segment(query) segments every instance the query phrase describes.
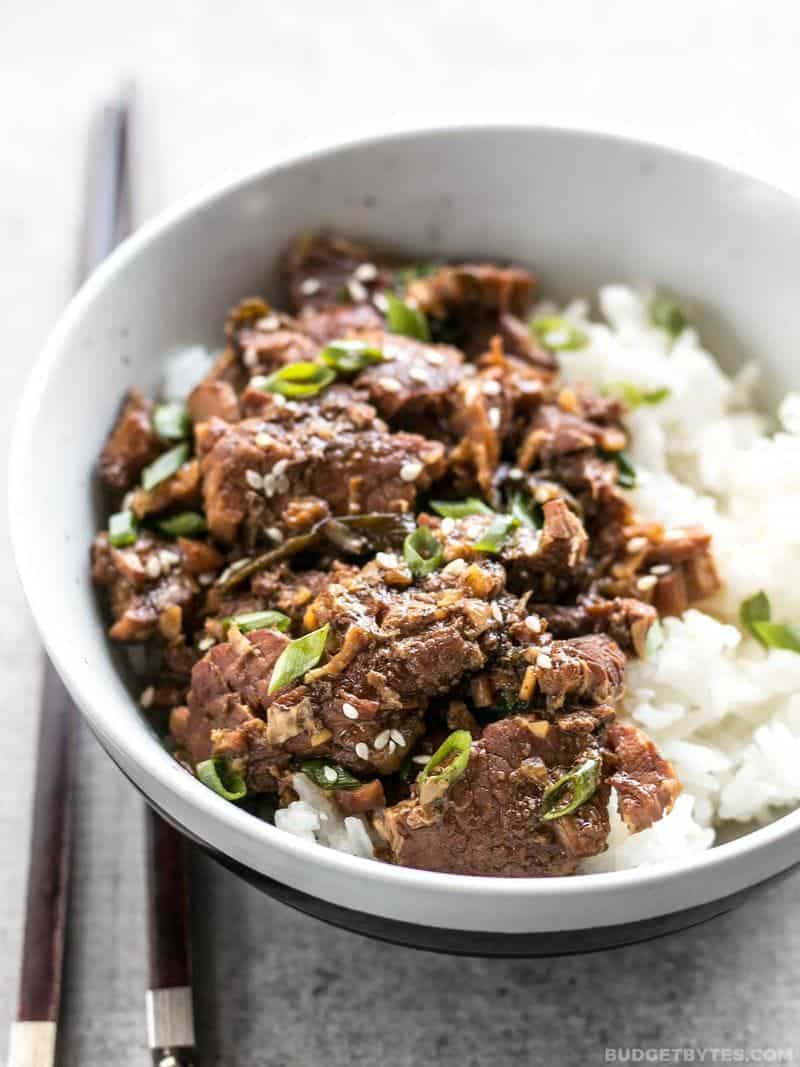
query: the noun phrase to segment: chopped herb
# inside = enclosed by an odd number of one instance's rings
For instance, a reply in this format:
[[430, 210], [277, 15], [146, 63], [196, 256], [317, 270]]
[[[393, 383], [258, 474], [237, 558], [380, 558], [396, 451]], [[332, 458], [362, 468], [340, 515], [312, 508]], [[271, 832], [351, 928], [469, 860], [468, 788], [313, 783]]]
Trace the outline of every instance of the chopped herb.
[[300, 361], [286, 365], [269, 375], [261, 387], [263, 391], [279, 394], [291, 398], [302, 398], [316, 395], [335, 380], [336, 374], [332, 369], [319, 363], [304, 361]]
[[330, 626], [326, 625], [289, 643], [279, 657], [274, 666], [268, 690], [270, 694], [304, 675], [308, 671], [317, 665], [324, 652]]
[[633, 384], [628, 382], [619, 382], [609, 387], [607, 391], [612, 394], [618, 394], [630, 409], [635, 409], [643, 405], [656, 405], [663, 402], [670, 396], [671, 390], [667, 387], [663, 387], [649, 391], [643, 391]]
[[194, 537], [207, 531], [207, 523], [205, 517], [197, 512], [187, 511], [159, 520], [156, 525], [159, 531], [169, 536], [176, 537]]
[[141, 485], [146, 491], [150, 491], [177, 472], [189, 458], [189, 447], [188, 443], [182, 443], [165, 452], [159, 456], [142, 471]]
[[[573, 770], [563, 776], [543, 792], [539, 817], [545, 821], [550, 821], [572, 813], [593, 796], [598, 787], [601, 762], [600, 757], [592, 757], [583, 761]], [[569, 791], [572, 795], [566, 803], [556, 806], [564, 794]]]
[[573, 351], [583, 349], [590, 340], [585, 332], [565, 318], [557, 316], [545, 316], [531, 321], [529, 328], [530, 332], [543, 344], [550, 349], [558, 351]]
[[185, 439], [189, 433], [191, 422], [187, 408], [183, 404], [172, 403], [156, 404], [153, 415], [153, 424], [156, 432], [161, 439], [179, 441]]
[[402, 292], [414, 281], [429, 276], [439, 270], [440, 264], [436, 262], [416, 262], [407, 264], [397, 269], [395, 276], [395, 288]]
[[442, 564], [443, 552], [441, 544], [429, 528], [423, 526], [416, 529], [405, 538], [403, 549], [405, 559], [412, 574], [417, 578], [423, 578], [430, 574]]
[[767, 595], [762, 590], [751, 597], [743, 601], [740, 607], [740, 618], [744, 627], [756, 637], [752, 624], [758, 622], [768, 622], [771, 618], [771, 606]]
[[115, 547], [124, 547], [135, 543], [137, 537], [138, 525], [135, 515], [129, 509], [111, 515], [109, 521], [109, 543]]
[[385, 358], [380, 349], [369, 345], [363, 340], [335, 340], [321, 350], [319, 357], [324, 364], [341, 374], [353, 374], [361, 371], [370, 365], [383, 362]]
[[618, 483], [621, 487], [630, 489], [636, 487], [637, 481], [637, 474], [629, 455], [626, 451], [622, 450], [618, 451], [608, 451], [600, 450], [602, 455], [607, 459], [615, 462], [618, 468]]
[[443, 517], [456, 519], [477, 514], [494, 514], [493, 510], [482, 501], [477, 498], [467, 498], [460, 501], [431, 500], [430, 505], [437, 514]]
[[221, 620], [221, 625], [226, 629], [231, 625], [235, 625], [240, 632], [245, 633], [252, 631], [264, 629], [274, 629], [285, 633], [290, 625], [290, 618], [278, 611], [270, 610], [263, 611], [249, 612], [227, 617]]
[[464, 775], [468, 765], [471, 751], [472, 737], [468, 730], [458, 730], [450, 734], [425, 765], [418, 779], [420, 790], [420, 798], [424, 804], [430, 799], [436, 799], [453, 784]]
[[800, 653], [800, 627], [794, 625], [771, 622], [771, 606], [766, 594], [761, 591], [742, 603], [740, 610], [740, 619], [747, 630], [766, 648], [782, 649]]
[[472, 547], [479, 551], [495, 554], [499, 553], [511, 530], [520, 524], [519, 519], [513, 515], [501, 514], [496, 517], [478, 541], [474, 542]]
[[360, 787], [363, 783], [340, 765], [324, 759], [305, 760], [301, 765], [302, 772], [310, 778], [316, 785], [325, 790], [352, 790]]
[[662, 329], [675, 339], [687, 326], [687, 322], [678, 304], [671, 298], [664, 296], [656, 296], [651, 302], [649, 310], [650, 319], [653, 324]]
[[197, 764], [195, 769], [198, 779], [209, 788], [225, 799], [231, 801], [237, 801], [242, 799], [248, 794], [244, 778], [232, 769], [224, 758], [216, 756]]
[[391, 332], [411, 337], [426, 342], [431, 340], [430, 330], [427, 319], [424, 313], [406, 303], [393, 294], [387, 292], [385, 296], [387, 301], [387, 324]]
[[512, 494], [509, 498], [509, 507], [510, 513], [517, 521], [519, 525], [534, 529], [539, 529], [543, 526], [541, 506], [536, 503], [526, 494], [519, 492]]

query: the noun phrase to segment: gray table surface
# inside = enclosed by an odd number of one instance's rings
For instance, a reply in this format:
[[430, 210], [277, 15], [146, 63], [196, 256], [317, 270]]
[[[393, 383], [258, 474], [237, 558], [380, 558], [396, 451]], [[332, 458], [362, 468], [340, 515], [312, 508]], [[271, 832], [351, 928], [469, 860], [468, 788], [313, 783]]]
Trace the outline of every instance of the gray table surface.
[[[608, 128], [665, 141], [722, 158], [800, 192], [798, 109], [790, 109], [799, 13], [789, 0], [762, 6], [688, 0], [642, 4], [571, 0], [533, 5], [505, 0], [474, 8], [446, 0], [398, 4], [301, 0], [292, 4], [141, 1], [133, 8], [86, 0], [55, 6], [36, 0], [0, 0], [0, 300], [4, 353], [0, 363], [0, 451], [4, 456], [18, 392], [28, 366], [70, 291], [81, 196], [84, 138], [92, 104], [126, 71], [143, 84], [143, 210], [146, 214], [224, 176], [307, 144], [389, 127], [492, 117]], [[647, 945], [587, 957], [533, 962], [462, 960], [393, 948], [330, 929], [268, 900], [198, 854], [193, 859], [197, 1016], [203, 1064], [230, 1067], [269, 1065], [408, 1064], [433, 1057], [442, 1064], [600, 1063], [607, 1047], [781, 1047], [800, 1055], [797, 876], [769, 889], [743, 909], [705, 926]], [[133, 1066], [146, 1063], [142, 993], [145, 975], [141, 802], [86, 734], [81, 739], [75, 874], [71, 911], [61, 1064]], [[12, 1018], [21, 930], [40, 655], [11, 562], [7, 530], [0, 527], [0, 659], [4, 699], [3, 774], [0, 778], [0, 1033]]]

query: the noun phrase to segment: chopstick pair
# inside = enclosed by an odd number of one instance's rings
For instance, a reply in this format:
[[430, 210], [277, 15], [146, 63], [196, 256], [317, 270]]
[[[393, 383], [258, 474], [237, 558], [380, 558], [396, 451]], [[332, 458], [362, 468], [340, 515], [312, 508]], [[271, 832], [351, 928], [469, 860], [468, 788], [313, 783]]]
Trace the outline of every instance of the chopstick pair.
[[[49, 658], [45, 657], [24, 932], [17, 1017], [11, 1028], [8, 1067], [51, 1067], [55, 1064], [72, 848], [75, 749], [79, 721], [76, 709]], [[149, 938], [149, 988], [146, 995], [148, 1042], [157, 1067], [190, 1067], [194, 1049], [186, 847], [183, 838], [148, 807], [147, 814], [147, 891]], [[101, 111], [91, 144], [79, 277], [81, 282], [133, 228], [132, 138], [133, 94], [129, 88]]]

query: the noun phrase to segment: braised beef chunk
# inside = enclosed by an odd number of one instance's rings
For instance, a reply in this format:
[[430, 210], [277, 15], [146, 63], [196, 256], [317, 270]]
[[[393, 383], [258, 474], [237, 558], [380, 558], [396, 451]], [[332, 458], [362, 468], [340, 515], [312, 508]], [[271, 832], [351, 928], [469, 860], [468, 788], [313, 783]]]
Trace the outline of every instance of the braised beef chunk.
[[107, 485], [115, 490], [125, 491], [135, 485], [143, 468], [156, 457], [163, 447], [152, 425], [152, 403], [135, 389], [128, 393], [121, 413], [102, 451], [99, 463], [102, 476]]
[[417, 868], [463, 874], [515, 877], [564, 875], [576, 872], [580, 860], [605, 850], [608, 833], [608, 786], [603, 782], [574, 812], [546, 820], [543, 799], [546, 790], [579, 765], [591, 761], [598, 769], [602, 762], [601, 746], [590, 729], [561, 730], [556, 724], [526, 716], [514, 716], [489, 725], [480, 740], [472, 743], [465, 773], [440, 795], [425, 803], [423, 790], [413, 798], [386, 809], [374, 823], [386, 842], [392, 862]]
[[[489, 263], [403, 263], [335, 234], [321, 234], [295, 240], [283, 263], [291, 313], [251, 296], [231, 309], [224, 327], [224, 349], [185, 400], [190, 422], [177, 454], [175, 435], [163, 440], [154, 429], [154, 402], [132, 390], [100, 457], [100, 470], [115, 514], [93, 545], [91, 573], [107, 604], [113, 641], [136, 643], [147, 674], [142, 707], [169, 709], [172, 751], [188, 771], [212, 757], [243, 777], [249, 794], [269, 793], [284, 807], [312, 785], [327, 791], [342, 815], [358, 819], [380, 845], [380, 859], [427, 870], [512, 877], [568, 875], [607, 847], [610, 791], [630, 832], [646, 829], [669, 811], [681, 787], [671, 766], [649, 738], [620, 715], [627, 656], [646, 657], [657, 616], [678, 615], [719, 588], [709, 533], [697, 526], [669, 530], [634, 511], [624, 404], [560, 377], [556, 353], [542, 347], [528, 321], [537, 281], [526, 269]], [[162, 477], [145, 489], [141, 473], [163, 455]]]

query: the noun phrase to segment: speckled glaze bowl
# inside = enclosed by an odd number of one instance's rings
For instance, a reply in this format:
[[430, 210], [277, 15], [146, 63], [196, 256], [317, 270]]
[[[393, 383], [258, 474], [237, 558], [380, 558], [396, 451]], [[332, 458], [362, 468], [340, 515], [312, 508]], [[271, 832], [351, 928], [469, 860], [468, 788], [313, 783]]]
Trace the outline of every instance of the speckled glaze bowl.
[[638, 940], [684, 927], [728, 910], [750, 890], [800, 863], [800, 811], [690, 861], [618, 873], [542, 880], [475, 878], [417, 871], [351, 857], [293, 838], [225, 802], [182, 770], [164, 751], [118, 673], [89, 579], [88, 548], [96, 525], [91, 492], [95, 461], [123, 393], [129, 386], [156, 387], [165, 351], [193, 342], [217, 347], [226, 310], [241, 296], [256, 291], [280, 297], [276, 266], [281, 250], [295, 233], [331, 224], [345, 233], [422, 257], [469, 255], [513, 260], [534, 267], [546, 293], [561, 297], [590, 293], [606, 281], [648, 279], [687, 299], [707, 342], [733, 366], [750, 356], [765, 362], [773, 396], [800, 382], [796, 335], [797, 280], [800, 275], [800, 203], [776, 190], [715, 164], [658, 147], [592, 134], [552, 129], [491, 127], [414, 132], [322, 150], [252, 174], [163, 217], [128, 240], [86, 284], [63, 314], [35, 367], [21, 403], [11, 459], [10, 515], [19, 570], [42, 637], [72, 695], [105, 750], [155, 808], [229, 867], [290, 905], [353, 930], [411, 945], [481, 955], [538, 955], [589, 950]]

